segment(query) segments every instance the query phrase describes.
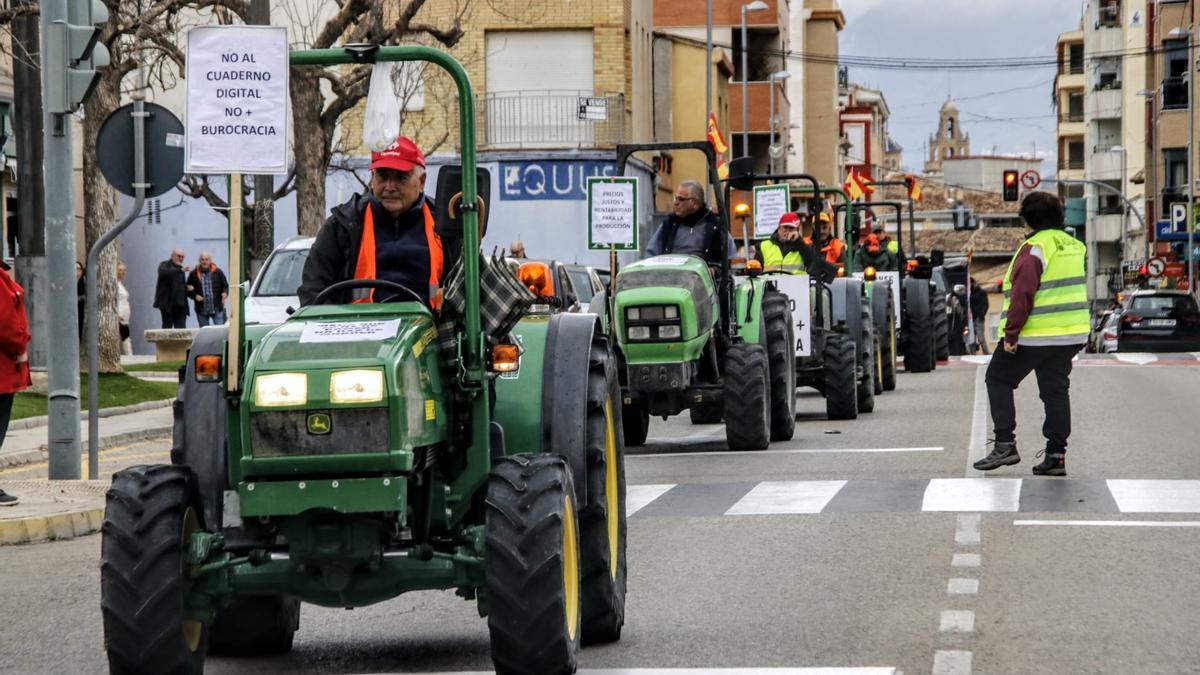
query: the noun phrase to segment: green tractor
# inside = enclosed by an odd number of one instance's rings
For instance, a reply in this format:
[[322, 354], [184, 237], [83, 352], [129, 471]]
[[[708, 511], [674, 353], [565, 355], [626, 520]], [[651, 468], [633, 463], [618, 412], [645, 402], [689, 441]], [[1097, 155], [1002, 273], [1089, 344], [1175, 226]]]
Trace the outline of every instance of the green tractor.
[[[793, 331], [798, 337], [795, 344], [796, 385], [814, 388], [825, 398], [827, 418], [832, 419], [855, 419], [860, 412], [873, 412], [882, 368], [870, 302], [862, 281], [853, 278], [853, 261], [849, 259], [845, 276], [835, 276], [836, 269], [826, 263], [812, 274], [798, 275], [781, 273], [760, 275], [759, 280], [771, 280], [788, 298], [789, 307], [809, 306], [808, 314], [797, 312]], [[751, 191], [756, 184], [804, 181], [812, 186], [793, 187], [792, 194], [808, 200], [810, 212], [814, 218], [819, 211], [822, 199], [840, 197], [845, 204], [851, 202], [841, 189], [821, 187], [818, 179], [808, 174], [755, 174], [751, 158], [736, 158], [730, 164], [729, 188]], [[857, 239], [857, 219], [852, 215], [845, 219], [845, 232], [848, 242]], [[807, 343], [801, 336], [808, 332]]]
[[[515, 325], [513, 343], [498, 339], [481, 309], [481, 285], [497, 270], [478, 255], [482, 223], [477, 189], [473, 97], [465, 70], [450, 55], [430, 48], [351, 45], [346, 48], [292, 52], [291, 66], [428, 60], [446, 70], [459, 89], [462, 175], [458, 199], [435, 204], [439, 216], [459, 205], [462, 246], [460, 314], [440, 323], [414, 294], [386, 281], [352, 280], [334, 285], [277, 327], [244, 328], [237, 300], [232, 326], [201, 329], [190, 350], [178, 394], [172, 464], [128, 468], [113, 477], [102, 532], [101, 598], [106, 652], [113, 673], [200, 673], [208, 653], [269, 655], [291, 649], [301, 602], [351, 609], [391, 599], [409, 591], [453, 589], [486, 616], [496, 672], [522, 674], [573, 673], [581, 644], [619, 640], [624, 620], [626, 576], [625, 486], [620, 395], [615, 356], [595, 314], [561, 313], [528, 316]], [[391, 296], [378, 304], [332, 305], [322, 300], [361, 285]], [[231, 274], [241, 275], [241, 250], [231, 246]]]
[[[720, 264], [710, 265], [696, 256], [661, 254], [623, 267], [614, 279], [611, 313], [623, 380], [625, 443], [638, 446], [646, 441], [651, 416], [669, 417], [688, 410], [694, 424], [725, 423], [727, 445], [734, 450], [764, 450], [771, 441], [791, 440], [795, 429], [795, 377], [791, 312], [786, 299], [767, 279], [735, 279], [726, 254]], [[705, 152], [711, 185], [719, 185], [715, 153], [708, 142], [618, 145], [617, 174], [622, 175], [629, 156], [634, 152], [694, 150]], [[721, 189], [716, 191], [716, 204], [722, 238], [729, 232], [727, 201]]]

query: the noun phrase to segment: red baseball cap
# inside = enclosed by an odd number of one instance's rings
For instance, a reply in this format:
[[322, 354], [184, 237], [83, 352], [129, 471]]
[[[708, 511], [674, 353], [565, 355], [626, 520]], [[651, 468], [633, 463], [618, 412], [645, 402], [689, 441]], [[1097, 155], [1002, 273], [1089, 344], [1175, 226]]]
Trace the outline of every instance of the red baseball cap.
[[780, 217], [779, 224], [780, 226], [791, 227], [795, 228], [800, 226], [800, 218], [795, 212], [786, 212]]
[[404, 172], [410, 171], [417, 165], [425, 168], [425, 157], [414, 141], [407, 137], [401, 135], [392, 145], [380, 152], [372, 152], [370, 169], [373, 171], [381, 168], [392, 169]]

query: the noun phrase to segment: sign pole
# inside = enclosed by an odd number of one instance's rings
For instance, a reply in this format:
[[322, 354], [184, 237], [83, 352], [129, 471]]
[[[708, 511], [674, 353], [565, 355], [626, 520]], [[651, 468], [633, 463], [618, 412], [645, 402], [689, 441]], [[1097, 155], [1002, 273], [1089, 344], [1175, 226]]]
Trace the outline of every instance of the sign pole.
[[242, 232], [243, 228], [242, 195], [243, 189], [241, 173], [231, 173], [229, 177], [229, 256], [230, 278], [234, 280], [229, 289], [235, 294], [229, 307], [230, 315], [229, 320], [228, 355], [226, 386], [228, 392], [239, 391], [240, 377], [241, 338], [244, 332], [242, 305]]

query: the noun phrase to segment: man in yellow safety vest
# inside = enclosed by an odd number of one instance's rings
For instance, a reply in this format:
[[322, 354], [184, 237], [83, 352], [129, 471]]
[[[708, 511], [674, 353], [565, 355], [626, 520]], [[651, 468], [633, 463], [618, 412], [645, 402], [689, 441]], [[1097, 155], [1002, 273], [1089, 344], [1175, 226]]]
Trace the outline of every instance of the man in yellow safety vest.
[[804, 274], [812, 264], [816, 254], [813, 248], [802, 239], [800, 228], [803, 222], [802, 217], [793, 212], [786, 212], [781, 216], [778, 228], [771, 238], [760, 243], [755, 258], [762, 264], [764, 272], [785, 272], [793, 274]]
[[1071, 429], [1069, 389], [1073, 358], [1086, 342], [1090, 329], [1090, 313], [1085, 278], [1086, 246], [1064, 231], [1064, 209], [1058, 197], [1046, 192], [1030, 192], [1021, 203], [1020, 216], [1033, 232], [1013, 257], [1003, 282], [1004, 299], [997, 336], [1003, 347], [996, 350], [988, 367], [986, 381], [995, 434], [994, 449], [987, 457], [974, 463], [975, 469], [985, 471], [1020, 462], [1015, 441], [1016, 418], [1013, 391], [1030, 372], [1035, 373], [1045, 410], [1043, 434], [1046, 438], [1043, 461], [1032, 468], [1035, 475], [1066, 476], [1065, 452]]

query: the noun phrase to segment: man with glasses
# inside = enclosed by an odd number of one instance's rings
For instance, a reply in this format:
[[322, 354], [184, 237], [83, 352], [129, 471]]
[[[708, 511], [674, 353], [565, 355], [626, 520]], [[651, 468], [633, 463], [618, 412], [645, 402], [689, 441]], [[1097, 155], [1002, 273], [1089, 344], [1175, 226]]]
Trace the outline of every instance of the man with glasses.
[[159, 266], [153, 306], [161, 311], [162, 329], [185, 328], [189, 312], [186, 288], [186, 276], [191, 268], [183, 266], [185, 255], [181, 249], [175, 249], [168, 260], [161, 262]]
[[732, 237], [727, 232], [722, 242], [720, 222], [716, 214], [706, 208], [703, 187], [698, 181], [686, 180], [679, 184], [675, 192], [671, 213], [650, 239], [645, 250], [647, 257], [669, 254], [685, 254], [699, 256], [712, 265], [721, 263], [723, 255], [731, 258], [737, 249]]
[[[442, 239], [438, 232], [424, 189], [426, 178], [425, 156], [411, 139], [401, 135], [394, 144], [381, 152], [372, 152], [370, 190], [365, 194], [355, 194], [346, 202], [335, 207], [318, 234], [305, 264], [298, 296], [302, 305], [311, 304], [320, 292], [334, 283], [350, 279], [376, 279], [394, 282], [411, 290], [430, 308], [439, 308], [445, 270]], [[332, 300], [342, 304], [364, 302], [387, 298], [395, 294], [383, 290], [359, 289]]]

